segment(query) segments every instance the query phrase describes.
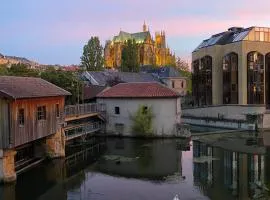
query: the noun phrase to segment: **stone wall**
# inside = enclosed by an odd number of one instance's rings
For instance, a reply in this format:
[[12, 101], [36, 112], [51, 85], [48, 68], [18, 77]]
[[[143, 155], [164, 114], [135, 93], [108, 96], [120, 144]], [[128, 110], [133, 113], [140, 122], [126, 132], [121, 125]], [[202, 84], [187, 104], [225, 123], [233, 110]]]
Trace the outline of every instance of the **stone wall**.
[[0, 182], [9, 183], [7, 182], [12, 182], [16, 180], [15, 163], [14, 156], [16, 155], [16, 151], [14, 150], [0, 150]]
[[64, 131], [58, 131], [57, 133], [53, 135], [46, 138], [46, 149], [47, 155], [51, 158], [55, 158], [64, 157], [65, 155], [65, 136]]

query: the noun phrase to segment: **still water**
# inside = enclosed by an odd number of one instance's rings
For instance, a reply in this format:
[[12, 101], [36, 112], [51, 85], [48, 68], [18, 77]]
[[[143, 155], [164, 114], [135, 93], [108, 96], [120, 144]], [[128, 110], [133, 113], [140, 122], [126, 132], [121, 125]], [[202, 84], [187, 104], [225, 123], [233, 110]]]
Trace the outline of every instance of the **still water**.
[[195, 141], [183, 140], [147, 140], [110, 138], [103, 147], [95, 150], [92, 155], [88, 154], [75, 160], [56, 160], [47, 162], [18, 176], [17, 183], [0, 187], [1, 199], [16, 200], [95, 200], [172, 200], [177, 194], [180, 200], [201, 200], [208, 199], [217, 200], [268, 199], [267, 184], [270, 180], [269, 171], [270, 160], [268, 156], [268, 151], [260, 142], [250, 145], [246, 145], [246, 137], [239, 137], [213, 138], [209, 136]]

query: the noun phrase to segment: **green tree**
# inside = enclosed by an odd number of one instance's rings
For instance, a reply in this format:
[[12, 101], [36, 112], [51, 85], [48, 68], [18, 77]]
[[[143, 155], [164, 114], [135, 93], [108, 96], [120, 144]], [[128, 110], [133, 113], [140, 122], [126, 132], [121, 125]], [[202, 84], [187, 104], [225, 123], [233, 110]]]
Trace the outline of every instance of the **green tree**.
[[41, 78], [62, 88], [70, 92], [72, 95], [67, 97], [66, 102], [66, 104], [74, 104], [78, 103], [81, 99], [82, 89], [83, 84], [82, 83], [77, 76], [77, 75], [71, 72], [60, 70], [62, 69], [56, 70], [52, 67], [49, 68], [41, 73]]
[[135, 114], [131, 116], [132, 122], [133, 120], [132, 130], [133, 134], [137, 136], [152, 136], [153, 134], [153, 115], [152, 108], [141, 105], [140, 105], [138, 109]]
[[103, 48], [98, 37], [94, 36], [96, 37], [91, 37], [91, 38], [83, 48], [83, 54], [81, 57], [81, 63], [83, 68], [89, 71], [98, 71], [103, 70], [103, 65], [104, 61], [103, 54]]
[[187, 91], [190, 95], [192, 91], [192, 76], [188, 62], [185, 61], [179, 57], [177, 57], [176, 62], [176, 67], [178, 71], [179, 71], [182, 76], [187, 77]]
[[8, 75], [8, 69], [6, 65], [0, 65], [0, 76]]
[[10, 68], [8, 70], [8, 75], [12, 76], [16, 76], [31, 77], [37, 77], [39, 76], [39, 72], [38, 71], [34, 69], [30, 69], [29, 66], [21, 63], [17, 63], [19, 64], [12, 64]]
[[138, 52], [138, 46], [135, 41], [136, 40], [128, 40], [124, 45], [122, 50], [121, 63], [121, 71], [128, 72], [138, 72], [139, 70]]

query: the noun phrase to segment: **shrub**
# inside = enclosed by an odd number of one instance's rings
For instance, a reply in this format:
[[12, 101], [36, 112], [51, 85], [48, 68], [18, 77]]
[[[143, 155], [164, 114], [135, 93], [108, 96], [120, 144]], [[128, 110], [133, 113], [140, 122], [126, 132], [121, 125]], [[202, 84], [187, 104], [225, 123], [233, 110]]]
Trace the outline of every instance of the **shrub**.
[[153, 134], [153, 114], [152, 109], [153, 108], [141, 105], [140, 105], [137, 111], [136, 112], [131, 118], [133, 122], [132, 129], [133, 134], [137, 136], [152, 136]]

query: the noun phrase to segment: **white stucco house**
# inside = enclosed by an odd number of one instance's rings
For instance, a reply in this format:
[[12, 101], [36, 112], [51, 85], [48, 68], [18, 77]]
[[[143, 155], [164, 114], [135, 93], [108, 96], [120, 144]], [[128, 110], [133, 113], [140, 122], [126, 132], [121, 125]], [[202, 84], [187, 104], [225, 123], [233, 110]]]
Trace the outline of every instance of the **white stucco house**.
[[134, 122], [131, 118], [132, 115], [134, 115], [140, 106], [144, 106], [146, 110], [151, 107], [153, 115], [153, 121], [154, 135], [159, 136], [172, 136], [176, 135], [177, 130], [177, 126], [180, 122], [181, 111], [180, 94], [173, 90], [159, 83], [151, 82], [153, 83], [121, 83], [108, 89], [103, 91], [97, 95], [97, 102], [105, 104], [106, 108], [106, 121], [107, 119], [106, 129], [107, 133], [116, 134], [120, 134], [126, 136], [132, 136], [132, 126]]

